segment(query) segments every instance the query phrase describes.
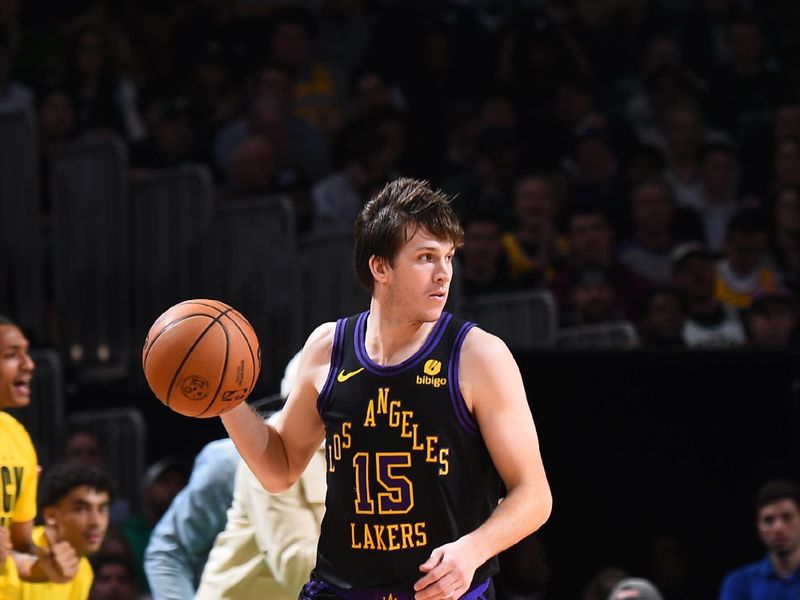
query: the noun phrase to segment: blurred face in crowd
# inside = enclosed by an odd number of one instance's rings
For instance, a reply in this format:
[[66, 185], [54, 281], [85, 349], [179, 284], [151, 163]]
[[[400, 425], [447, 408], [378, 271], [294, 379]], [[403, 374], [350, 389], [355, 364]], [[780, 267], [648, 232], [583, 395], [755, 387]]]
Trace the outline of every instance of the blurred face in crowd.
[[607, 221], [602, 215], [589, 213], [574, 215], [570, 222], [569, 233], [570, 251], [575, 263], [597, 262], [603, 264], [609, 263], [611, 258], [611, 248], [613, 233]]
[[29, 342], [20, 329], [13, 325], [0, 325], [0, 409], [22, 407], [27, 406], [30, 402], [32, 376], [35, 365], [28, 352]]
[[733, 157], [729, 153], [722, 151], [713, 151], [705, 159], [702, 166], [702, 173], [703, 185], [706, 191], [711, 197], [720, 196], [726, 196], [732, 191], [735, 173], [735, 165]]
[[85, 484], [74, 488], [53, 506], [45, 507], [44, 512], [45, 523], [55, 523], [56, 528], [62, 532], [63, 538], [71, 544], [78, 555], [83, 556], [95, 553], [102, 544], [109, 522], [109, 492], [97, 490]]
[[702, 137], [700, 117], [695, 109], [688, 107], [673, 109], [668, 113], [666, 133], [669, 146], [671, 151], [678, 154], [686, 154], [696, 152], [700, 145]]
[[234, 153], [231, 166], [233, 185], [236, 191], [241, 194], [258, 194], [268, 192], [272, 186], [275, 168], [275, 156], [273, 148], [263, 136], [251, 136], [241, 143]]
[[460, 250], [467, 271], [490, 272], [496, 271], [498, 263], [502, 250], [500, 225], [496, 221], [488, 220], [482, 221], [476, 220], [467, 224], [464, 234], [464, 244]]
[[775, 220], [779, 230], [789, 232], [800, 233], [800, 193], [798, 190], [789, 188], [780, 192], [776, 200], [775, 213]]
[[760, 59], [762, 43], [761, 33], [758, 27], [752, 23], [734, 23], [731, 28], [729, 34], [729, 48], [731, 56], [731, 62], [736, 66], [753, 68], [758, 65]]
[[800, 184], [800, 144], [795, 138], [787, 138], [780, 141], [776, 146], [774, 162], [774, 168], [776, 183], [780, 185], [787, 184]]
[[683, 306], [677, 294], [668, 292], [661, 292], [653, 295], [646, 309], [644, 317], [647, 328], [660, 339], [679, 339], [685, 316]]
[[673, 272], [673, 284], [676, 290], [689, 302], [707, 302], [714, 298], [716, 272], [714, 263], [710, 258], [701, 256], [692, 256], [684, 260]]
[[613, 153], [609, 146], [601, 139], [589, 137], [580, 142], [576, 150], [575, 159], [582, 178], [589, 183], [594, 184], [607, 182], [613, 175], [615, 168], [615, 158]]
[[800, 548], [800, 510], [795, 502], [790, 499], [783, 499], [764, 506], [758, 511], [757, 520], [757, 528], [760, 539], [769, 552], [779, 557], [787, 557]]
[[800, 105], [785, 105], [780, 107], [776, 110], [774, 127], [773, 131], [775, 140], [791, 136], [800, 137]]
[[75, 60], [78, 69], [81, 74], [87, 77], [97, 77], [102, 72], [106, 65], [106, 56], [102, 41], [96, 33], [92, 32], [86, 32], [81, 37], [78, 43]]
[[366, 73], [357, 80], [354, 86], [354, 95], [353, 99], [356, 113], [362, 116], [369, 115], [392, 104], [391, 90], [378, 73]]
[[664, 233], [670, 229], [674, 212], [673, 202], [666, 186], [659, 183], [644, 184], [635, 191], [632, 199], [633, 219], [637, 230], [645, 232], [655, 232]]
[[65, 462], [73, 464], [79, 464], [98, 467], [103, 467], [103, 460], [100, 441], [94, 434], [87, 431], [78, 431], [71, 434], [67, 440], [65, 454]]
[[132, 574], [127, 566], [122, 562], [106, 562], [100, 567], [95, 575], [93, 586], [90, 596], [90, 600], [135, 600], [137, 596], [137, 592]]
[[285, 63], [294, 67], [301, 65], [307, 60], [309, 52], [310, 40], [308, 31], [301, 25], [293, 23], [279, 23], [273, 33], [272, 44], [273, 51], [277, 60]]
[[751, 310], [749, 317], [749, 324], [754, 344], [760, 347], [770, 347], [775, 348], [788, 347], [793, 333], [797, 325], [797, 315], [795, 310], [788, 302], [778, 301], [767, 301], [762, 305]]
[[517, 185], [514, 207], [515, 216], [520, 225], [521, 229], [534, 234], [542, 234], [550, 231], [554, 227], [555, 209], [555, 197], [552, 187], [543, 177], [526, 177]]
[[55, 91], [48, 94], [44, 99], [39, 110], [39, 121], [40, 129], [43, 135], [48, 138], [58, 140], [64, 140], [68, 139], [72, 136], [75, 126], [75, 109], [71, 98], [65, 92]]
[[613, 316], [614, 304], [614, 294], [613, 289], [609, 283], [602, 281], [587, 283], [580, 283], [575, 286], [572, 297], [573, 305], [581, 321], [585, 323], [596, 323], [609, 319]]
[[760, 231], [756, 232], [745, 232], [737, 231], [730, 235], [726, 243], [726, 255], [734, 271], [742, 275], [750, 273], [758, 267], [764, 259], [766, 247], [766, 237], [764, 233]]
[[154, 133], [154, 138], [161, 153], [166, 157], [170, 159], [177, 160], [185, 157], [191, 152], [193, 145], [193, 131], [192, 122], [189, 116], [185, 114], [174, 114], [163, 118], [157, 124]]

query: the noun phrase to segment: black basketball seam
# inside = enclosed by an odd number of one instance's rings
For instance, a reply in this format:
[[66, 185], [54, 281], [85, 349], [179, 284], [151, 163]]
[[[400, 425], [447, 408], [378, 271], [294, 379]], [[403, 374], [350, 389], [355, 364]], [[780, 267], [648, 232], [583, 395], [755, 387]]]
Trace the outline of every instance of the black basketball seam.
[[[255, 384], [256, 372], [256, 368], [255, 355], [247, 337], [243, 330], [236, 321], [233, 320], [229, 314], [225, 314], [225, 315], [241, 333], [244, 340], [247, 345], [251, 358], [252, 365], [251, 382], [248, 388], [248, 393], [251, 392]], [[234, 309], [232, 309], [233, 314], [235, 314], [248, 324], [252, 331], [252, 326], [243, 315]]]
[[[225, 311], [219, 308], [219, 307], [196, 300], [186, 300], [174, 306], [179, 306], [193, 304], [203, 306], [217, 310], [222, 315]], [[226, 307], [226, 310], [233, 310], [230, 306], [220, 301], [212, 300], [209, 301], [218, 302], [222, 305]]]
[[163, 327], [149, 343], [148, 347], [145, 352], [142, 362], [143, 370], [145, 367], [149, 354], [157, 339], [165, 332], [182, 321], [191, 317], [200, 316], [205, 316], [214, 319], [217, 317], [203, 313], [191, 313], [175, 319]]
[[[216, 400], [221, 388], [226, 375], [230, 348], [228, 332], [225, 326], [217, 319], [216, 321], [222, 329], [225, 336], [226, 345], [225, 352], [225, 358], [223, 364], [221, 377], [220, 377], [218, 386], [208, 405], [200, 412], [194, 415], [194, 417], [200, 417], [209, 410]], [[220, 318], [226, 314], [222, 313]]]
[[[218, 323], [223, 313], [213, 318], [211, 323], [200, 334], [188, 350], [175, 372], [168, 389], [167, 396], [164, 402], [167, 407], [169, 407], [170, 397], [174, 384], [184, 365], [195, 348], [203, 337], [210, 329], [214, 323]], [[227, 362], [227, 347], [226, 349], [226, 364]], [[202, 315], [206, 317], [211, 315]], [[224, 331], [225, 327], [221, 325]], [[227, 331], [226, 334], [226, 342], [227, 340]], [[223, 377], [224, 375], [224, 369], [223, 371]]]

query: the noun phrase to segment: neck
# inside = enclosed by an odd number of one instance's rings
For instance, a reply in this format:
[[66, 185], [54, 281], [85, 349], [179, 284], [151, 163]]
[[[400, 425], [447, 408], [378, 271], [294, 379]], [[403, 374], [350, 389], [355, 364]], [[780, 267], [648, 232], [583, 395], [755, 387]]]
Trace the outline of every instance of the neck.
[[365, 339], [366, 350], [371, 359], [381, 366], [389, 366], [398, 364], [410, 357], [420, 348], [434, 326], [436, 322], [426, 322], [405, 318], [396, 310], [389, 310], [382, 306], [382, 302], [373, 297], [370, 308], [370, 313], [367, 319]]
[[779, 556], [773, 552], [770, 555], [770, 559], [778, 575], [782, 577], [791, 577], [800, 567], [800, 545], [795, 550], [788, 554]]

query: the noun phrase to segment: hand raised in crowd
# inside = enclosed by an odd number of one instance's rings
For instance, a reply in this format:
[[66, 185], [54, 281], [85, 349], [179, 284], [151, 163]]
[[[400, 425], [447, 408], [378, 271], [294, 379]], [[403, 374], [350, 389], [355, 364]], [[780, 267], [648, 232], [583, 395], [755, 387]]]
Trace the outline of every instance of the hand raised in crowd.
[[64, 583], [69, 581], [76, 575], [79, 561], [76, 551], [71, 544], [63, 539], [63, 535], [56, 523], [52, 521], [46, 524], [45, 533], [49, 546], [44, 548], [37, 547], [37, 555], [42, 569], [50, 581], [58, 583]]

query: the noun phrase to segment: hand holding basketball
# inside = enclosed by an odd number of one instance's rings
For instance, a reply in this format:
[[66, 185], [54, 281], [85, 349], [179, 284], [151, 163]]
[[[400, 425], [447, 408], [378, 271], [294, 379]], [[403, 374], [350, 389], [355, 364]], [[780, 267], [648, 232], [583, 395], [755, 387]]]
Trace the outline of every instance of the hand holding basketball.
[[260, 348], [257, 337], [251, 325], [237, 310], [217, 300], [198, 299], [182, 302], [168, 309], [153, 324], [145, 340], [142, 356], [143, 369], [148, 383], [155, 395], [169, 408], [183, 415], [202, 418], [217, 416], [237, 406], [252, 392], [260, 372]]

